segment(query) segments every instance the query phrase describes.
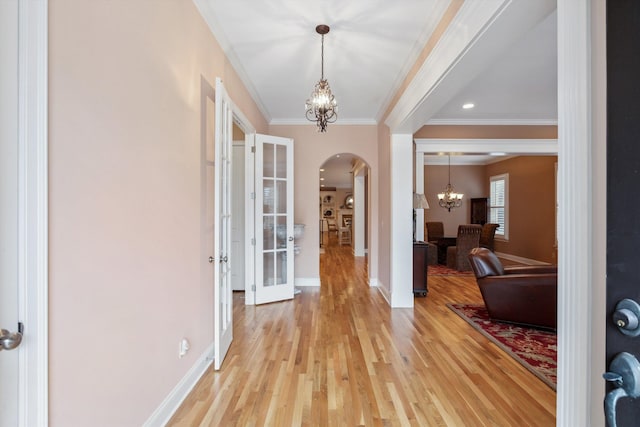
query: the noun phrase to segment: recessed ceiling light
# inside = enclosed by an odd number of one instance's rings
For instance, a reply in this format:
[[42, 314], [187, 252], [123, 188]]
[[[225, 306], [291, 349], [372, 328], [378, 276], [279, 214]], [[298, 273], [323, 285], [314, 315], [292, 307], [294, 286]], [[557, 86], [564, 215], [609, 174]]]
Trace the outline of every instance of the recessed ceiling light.
[[467, 103], [463, 104], [462, 108], [465, 109], [470, 109], [474, 108], [475, 104], [473, 103]]
[[321, 187], [325, 187], [325, 185], [323, 184], [321, 184]]
[[320, 180], [323, 181], [326, 179], [321, 177]]
[[336, 154], [336, 158], [339, 158], [340, 157], [339, 153], [337, 156]]
[[489, 155], [494, 156], [506, 156], [506, 153], [504, 152], [490, 152]]
[[324, 172], [326, 170], [324, 168], [320, 168], [320, 172]]

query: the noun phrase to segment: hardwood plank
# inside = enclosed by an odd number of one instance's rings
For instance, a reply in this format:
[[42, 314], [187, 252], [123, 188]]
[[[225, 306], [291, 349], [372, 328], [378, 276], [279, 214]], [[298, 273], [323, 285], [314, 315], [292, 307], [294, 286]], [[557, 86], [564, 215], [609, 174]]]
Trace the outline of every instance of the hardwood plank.
[[482, 301], [473, 276], [429, 276], [429, 296], [415, 299], [414, 309], [390, 309], [379, 291], [369, 288], [366, 275], [367, 265], [365, 258], [354, 259], [349, 246], [337, 246], [335, 237], [331, 237], [320, 260], [322, 287], [318, 289], [304, 289], [294, 300], [254, 307], [244, 305], [241, 294], [234, 294], [234, 340], [220, 372], [209, 370], [171, 420], [170, 426], [268, 425], [281, 426], [555, 426], [555, 392], [543, 383], [445, 306], [449, 302], [478, 303]]

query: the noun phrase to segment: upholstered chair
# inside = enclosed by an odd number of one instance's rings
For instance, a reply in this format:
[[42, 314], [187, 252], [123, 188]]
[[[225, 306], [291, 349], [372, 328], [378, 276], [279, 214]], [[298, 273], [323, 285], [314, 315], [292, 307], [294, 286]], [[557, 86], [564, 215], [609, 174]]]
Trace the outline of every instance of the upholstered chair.
[[466, 225], [459, 225], [455, 246], [451, 246], [447, 248], [447, 267], [461, 271], [470, 271], [471, 267], [469, 263], [468, 256], [471, 250], [478, 247], [482, 226], [475, 224], [468, 224]]
[[493, 320], [549, 329], [556, 329], [557, 321], [557, 265], [544, 265], [503, 267], [496, 254], [487, 248], [474, 248], [469, 254], [469, 260], [489, 315]]
[[444, 237], [444, 229], [443, 222], [426, 222], [427, 234], [427, 241], [431, 243], [437, 243], [437, 240]]
[[494, 240], [496, 231], [500, 224], [490, 223], [485, 223], [482, 227], [479, 244], [480, 247], [484, 247], [494, 251]]

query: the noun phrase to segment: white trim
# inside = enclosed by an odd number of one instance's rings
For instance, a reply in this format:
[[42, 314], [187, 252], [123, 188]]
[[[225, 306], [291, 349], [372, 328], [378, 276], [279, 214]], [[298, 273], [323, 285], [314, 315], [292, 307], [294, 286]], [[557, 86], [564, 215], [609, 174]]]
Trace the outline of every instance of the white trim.
[[369, 287], [380, 287], [380, 283], [378, 279], [376, 278], [370, 278], [369, 281]]
[[[419, 194], [424, 194], [424, 169], [425, 159], [423, 154], [415, 153], [415, 174], [414, 193]], [[424, 219], [425, 209], [414, 209], [414, 240], [419, 242], [424, 241]]]
[[[487, 27], [493, 23], [496, 14], [510, 2], [506, 0], [488, 0], [481, 2], [464, 2], [450, 24], [403, 93], [391, 112], [387, 117], [385, 123], [393, 132], [411, 117], [417, 107], [421, 105], [426, 97], [432, 94], [434, 90], [441, 82], [444, 76], [450, 75], [455, 66], [465, 55], [473, 45], [476, 38], [483, 34]], [[405, 132], [413, 132], [418, 129], [399, 129]], [[422, 117], [428, 119], [434, 113]]]
[[[373, 119], [344, 118], [343, 118], [339, 117], [337, 121], [329, 126], [352, 125], [359, 125], [374, 126], [379, 125], [377, 121]], [[269, 121], [269, 125], [299, 125], [310, 126], [317, 127], [316, 123], [302, 118], [300, 119], [273, 119]]]
[[444, 119], [432, 118], [426, 122], [426, 125], [439, 125], [462, 126], [554, 126], [558, 124], [557, 119]]
[[530, 2], [505, 0], [484, 0], [464, 3], [430, 54], [424, 62], [388, 116], [385, 122], [393, 133], [413, 133], [420, 128], [450, 100], [452, 93], [456, 93], [467, 85], [479, 72], [490, 64], [496, 57], [555, 9], [555, 0], [538, 0]]
[[[558, 1], [558, 137], [559, 143], [558, 172], [559, 209], [558, 216], [558, 263], [560, 267], [558, 274], [558, 379], [556, 422], [558, 426], [604, 425], [602, 400], [592, 414], [592, 395], [603, 395], [604, 385], [602, 378], [595, 379], [592, 359], [603, 360], [601, 355], [592, 354], [593, 323], [604, 323], [605, 318], [593, 314], [603, 312], [594, 308], [593, 293], [593, 215], [594, 209], [592, 172], [593, 153], [591, 96], [592, 90], [591, 63], [591, 1]], [[604, 364], [596, 367], [601, 373], [605, 368]], [[598, 351], [604, 353], [604, 345]]]
[[[488, 208], [489, 214], [489, 221], [493, 221], [491, 214], [491, 210], [494, 208], [504, 208], [504, 224], [503, 230], [497, 229], [495, 235], [497, 240], [505, 241], [509, 241], [509, 204], [510, 200], [509, 187], [509, 172], [492, 176], [489, 177], [489, 193], [490, 191]], [[493, 181], [504, 181], [504, 205], [493, 205], [491, 194], [491, 185]]]
[[380, 106], [379, 110], [375, 117], [378, 122], [382, 120], [392, 101], [400, 89], [412, 69], [422, 54], [428, 41], [433, 35], [434, 31], [440, 23], [451, 2], [439, 0], [435, 2], [429, 13], [425, 18], [427, 20], [419, 37], [416, 41], [403, 66], [390, 87]]
[[251, 242], [256, 240], [255, 219], [255, 199], [250, 196], [255, 190], [255, 139], [256, 135], [254, 131], [251, 133], [245, 133], [245, 192], [244, 196], [245, 202], [245, 305], [255, 305], [255, 288], [256, 272], [255, 268], [256, 260], [256, 245]]
[[48, 426], [48, 186], [48, 1], [19, 1], [19, 103], [18, 122], [19, 146], [21, 151], [20, 170], [20, 191], [25, 195], [21, 203], [21, 231], [26, 245], [21, 251], [20, 276], [19, 315], [25, 326], [25, 340], [19, 351], [20, 365], [18, 397], [19, 405], [19, 426]]
[[203, 375], [211, 365], [213, 361], [212, 355], [214, 345], [212, 342], [202, 355], [198, 359], [185, 375], [176, 385], [169, 394], [147, 420], [143, 425], [145, 427], [165, 426], [169, 421]]
[[269, 122], [271, 117], [265, 105], [262, 101], [254, 85], [248, 76], [236, 54], [218, 22], [212, 9], [214, 7], [212, 2], [205, 0], [193, 0], [196, 7], [205, 21], [212, 34], [222, 49], [231, 65], [236, 72], [244, 86], [247, 90], [259, 109], [266, 121]]
[[413, 165], [413, 138], [411, 134], [392, 134], [390, 148], [391, 178], [391, 211], [390, 248], [391, 268], [390, 276], [391, 308], [411, 308], [414, 304], [414, 297], [412, 285], [413, 281], [412, 256], [412, 222], [410, 218], [412, 210], [412, 189], [413, 167], [406, 165]]
[[[391, 295], [388, 289], [389, 288], [385, 286], [381, 283], [379, 283], [375, 286], [382, 295], [389, 305], [391, 307], [392, 304], [391, 299]], [[371, 285], [370, 285], [370, 287], [375, 287]]]
[[558, 139], [454, 139], [432, 138], [415, 138], [416, 149], [416, 153], [428, 153], [453, 152], [462, 154], [467, 153], [490, 152], [503, 152], [511, 154], [542, 154], [557, 155], [559, 148]]
[[321, 281], [319, 277], [296, 277], [294, 280], [295, 286], [300, 287], [320, 287], [321, 285]]
[[[499, 156], [485, 155], [460, 154], [462, 155], [457, 155], [452, 158], [450, 164], [452, 166], [471, 166], [476, 165], [485, 166], [490, 164], [497, 163], [513, 158], [518, 156], [510, 155]], [[443, 155], [436, 155], [421, 153], [425, 155], [423, 165], [436, 166], [449, 166], [448, 158]]]
[[526, 265], [550, 265], [549, 263], [536, 260], [518, 256], [499, 252], [494, 253], [500, 258], [501, 258], [516, 262]]

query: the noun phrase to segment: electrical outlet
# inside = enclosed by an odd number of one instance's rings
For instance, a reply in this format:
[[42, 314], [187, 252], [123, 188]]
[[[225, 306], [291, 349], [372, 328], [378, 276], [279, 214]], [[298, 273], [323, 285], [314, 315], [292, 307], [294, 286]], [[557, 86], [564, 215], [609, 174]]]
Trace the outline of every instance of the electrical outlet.
[[190, 344], [188, 340], [184, 338], [180, 340], [179, 345], [179, 350], [178, 354], [179, 358], [181, 358], [185, 356], [190, 348]]

